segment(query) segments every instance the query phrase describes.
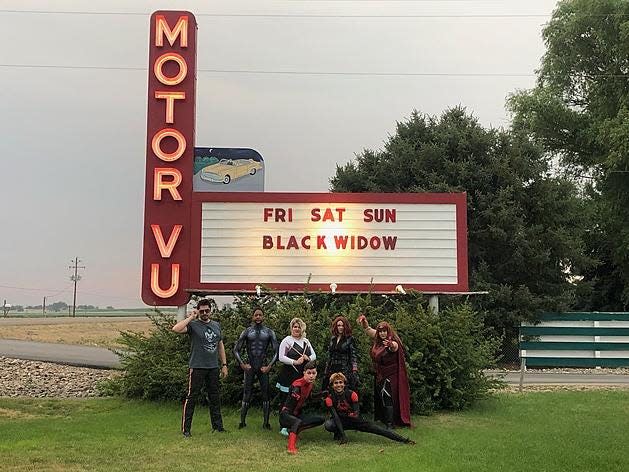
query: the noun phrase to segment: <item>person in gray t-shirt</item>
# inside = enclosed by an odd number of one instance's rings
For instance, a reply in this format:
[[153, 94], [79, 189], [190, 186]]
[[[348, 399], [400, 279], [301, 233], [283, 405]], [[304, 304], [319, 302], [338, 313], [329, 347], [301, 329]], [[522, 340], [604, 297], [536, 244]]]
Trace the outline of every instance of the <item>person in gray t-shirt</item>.
[[[202, 386], [206, 387], [211, 423], [213, 431], [224, 432], [220, 404], [220, 390], [219, 377], [224, 378], [228, 373], [225, 350], [219, 323], [210, 319], [211, 307], [209, 300], [203, 299], [197, 303], [197, 307], [187, 318], [176, 323], [171, 330], [177, 333], [187, 333], [191, 340], [191, 349], [189, 363], [188, 389], [183, 408], [182, 429], [184, 437], [190, 437], [190, 433], [196, 398], [200, 393]], [[219, 361], [221, 366], [219, 371]]]

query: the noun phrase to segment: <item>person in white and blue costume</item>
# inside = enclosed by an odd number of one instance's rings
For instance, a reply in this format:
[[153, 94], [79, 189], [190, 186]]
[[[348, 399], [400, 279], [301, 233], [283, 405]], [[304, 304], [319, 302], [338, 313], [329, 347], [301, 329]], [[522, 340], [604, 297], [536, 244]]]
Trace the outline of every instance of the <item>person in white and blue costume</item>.
[[[281, 342], [279, 348], [279, 360], [282, 365], [276, 386], [282, 393], [284, 400], [288, 392], [292, 382], [303, 376], [303, 372], [304, 366], [307, 362], [316, 360], [316, 354], [310, 342], [306, 337], [306, 324], [301, 318], [294, 318], [290, 321], [289, 328], [290, 335], [285, 337]], [[284, 427], [280, 433], [287, 435], [287, 431]]]

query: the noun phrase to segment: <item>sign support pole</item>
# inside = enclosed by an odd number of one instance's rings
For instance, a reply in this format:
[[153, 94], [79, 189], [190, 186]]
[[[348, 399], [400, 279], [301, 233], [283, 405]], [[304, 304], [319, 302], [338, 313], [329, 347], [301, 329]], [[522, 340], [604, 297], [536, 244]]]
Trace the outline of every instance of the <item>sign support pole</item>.
[[185, 319], [186, 315], [186, 311], [187, 305], [183, 304], [185, 305], [179, 305], [177, 308], [177, 321], [181, 321], [181, 320]]
[[429, 307], [437, 316], [439, 313], [439, 299], [438, 295], [434, 294], [429, 296]]

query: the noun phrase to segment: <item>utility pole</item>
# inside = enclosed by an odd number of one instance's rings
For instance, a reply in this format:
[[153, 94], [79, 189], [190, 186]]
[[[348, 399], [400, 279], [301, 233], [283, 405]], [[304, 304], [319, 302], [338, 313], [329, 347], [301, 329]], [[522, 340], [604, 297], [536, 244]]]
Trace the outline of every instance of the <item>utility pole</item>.
[[43, 317], [46, 317], [46, 296], [43, 297], [42, 311]]
[[10, 310], [12, 305], [11, 304], [7, 304], [6, 299], [4, 299], [3, 305], [2, 305], [4, 317], [6, 318]]
[[78, 273], [78, 268], [85, 269], [85, 266], [79, 266], [78, 264], [82, 261], [76, 257], [72, 260], [73, 266], [69, 266], [70, 269], [74, 269], [74, 274], [69, 277], [74, 283], [73, 303], [72, 308], [72, 317], [75, 317], [76, 306], [76, 302], [77, 282], [82, 278]]

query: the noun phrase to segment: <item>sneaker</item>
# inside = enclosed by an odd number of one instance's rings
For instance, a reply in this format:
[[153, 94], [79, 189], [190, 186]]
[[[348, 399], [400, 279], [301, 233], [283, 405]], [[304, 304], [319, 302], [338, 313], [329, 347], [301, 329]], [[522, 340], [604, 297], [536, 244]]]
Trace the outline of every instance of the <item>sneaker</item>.
[[191, 437], [191, 433], [188, 431], [184, 431], [183, 434], [184, 439], [187, 439]]
[[280, 434], [284, 436], [288, 436], [289, 434], [287, 428], [283, 428], [280, 430]]
[[212, 429], [212, 433], [216, 432], [221, 433], [225, 433], [228, 431], [222, 427], [217, 429]]
[[246, 423], [239, 423], [238, 428], [239, 429], [245, 428], [247, 426]]
[[272, 430], [272, 428], [270, 424], [268, 423], [262, 425], [262, 428], [266, 430]]

